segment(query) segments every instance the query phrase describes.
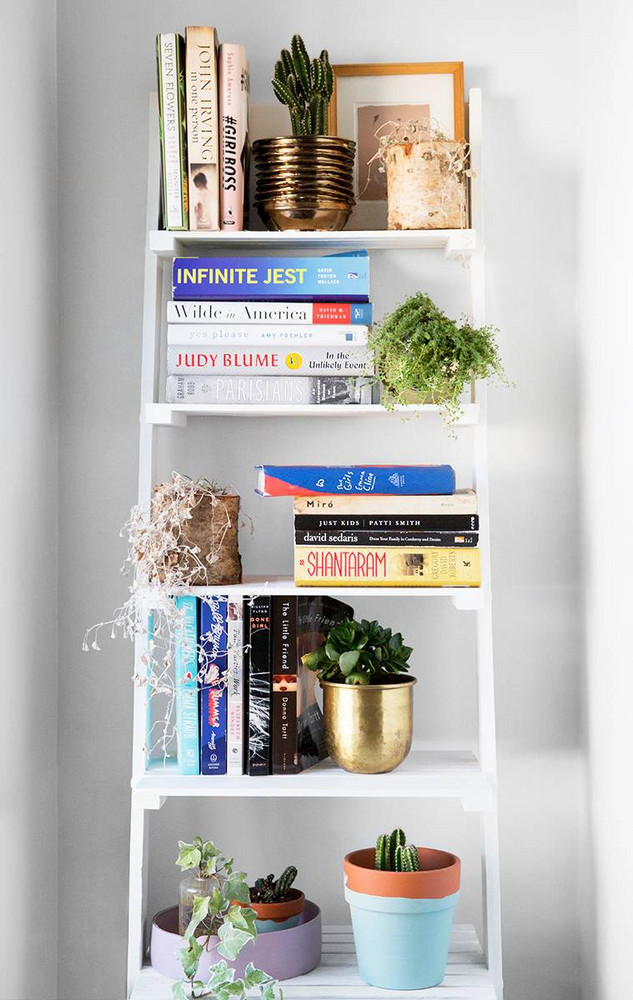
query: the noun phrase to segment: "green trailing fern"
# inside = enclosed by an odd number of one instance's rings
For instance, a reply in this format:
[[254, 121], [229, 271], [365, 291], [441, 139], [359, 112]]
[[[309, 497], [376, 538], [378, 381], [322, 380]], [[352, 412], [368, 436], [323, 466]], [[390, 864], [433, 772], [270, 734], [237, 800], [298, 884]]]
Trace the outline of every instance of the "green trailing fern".
[[417, 848], [412, 844], [407, 845], [404, 830], [397, 828], [390, 834], [382, 834], [378, 836], [376, 844], [375, 861], [375, 870], [397, 872], [411, 872], [420, 870], [419, 854]]
[[275, 66], [272, 86], [277, 99], [289, 108], [293, 136], [328, 135], [328, 109], [333, 89], [333, 74], [327, 50], [323, 50], [317, 58], [310, 58], [302, 38], [298, 34], [293, 36], [290, 49], [283, 49]]

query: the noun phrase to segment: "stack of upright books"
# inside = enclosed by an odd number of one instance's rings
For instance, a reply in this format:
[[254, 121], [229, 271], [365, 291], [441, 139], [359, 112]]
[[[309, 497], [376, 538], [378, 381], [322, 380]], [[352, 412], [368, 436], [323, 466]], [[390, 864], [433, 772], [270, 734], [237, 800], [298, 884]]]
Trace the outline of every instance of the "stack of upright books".
[[301, 405], [370, 403], [374, 400], [373, 361], [368, 345], [368, 329], [373, 314], [369, 298], [369, 259], [365, 250], [355, 253], [303, 258], [176, 258], [173, 263], [173, 300], [168, 305], [166, 398], [168, 403], [274, 405]]
[[455, 491], [455, 471], [449, 466], [260, 466], [257, 492], [265, 496], [292, 495], [294, 499], [295, 582], [297, 586], [430, 587], [476, 587], [480, 586], [479, 529], [476, 493], [471, 490]]
[[202, 598], [186, 594], [175, 599], [183, 617], [182, 629], [175, 638], [175, 671], [177, 754], [180, 773], [191, 776], [295, 774], [315, 764], [326, 756], [322, 716], [315, 693], [315, 674], [303, 666], [300, 657], [320, 646], [333, 624], [353, 614], [353, 608], [329, 596], [258, 596], [242, 601], [216, 595]]

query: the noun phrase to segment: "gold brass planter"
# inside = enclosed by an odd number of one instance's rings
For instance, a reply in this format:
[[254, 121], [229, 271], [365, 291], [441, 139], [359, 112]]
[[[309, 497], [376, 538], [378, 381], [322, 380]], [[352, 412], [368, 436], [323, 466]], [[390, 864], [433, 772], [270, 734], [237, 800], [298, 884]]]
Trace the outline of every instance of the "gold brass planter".
[[354, 205], [353, 182], [355, 143], [337, 136], [309, 136], [283, 137], [257, 140], [253, 145], [253, 156], [256, 172], [255, 203], [261, 218], [269, 229], [292, 230], [339, 230], [344, 228]]
[[325, 729], [325, 735], [328, 752], [334, 761], [347, 771], [358, 773], [384, 773], [392, 770], [401, 764], [409, 752], [412, 740], [413, 688], [417, 679], [410, 677], [400, 677], [392, 682], [380, 685], [351, 685], [320, 681], [323, 692]]

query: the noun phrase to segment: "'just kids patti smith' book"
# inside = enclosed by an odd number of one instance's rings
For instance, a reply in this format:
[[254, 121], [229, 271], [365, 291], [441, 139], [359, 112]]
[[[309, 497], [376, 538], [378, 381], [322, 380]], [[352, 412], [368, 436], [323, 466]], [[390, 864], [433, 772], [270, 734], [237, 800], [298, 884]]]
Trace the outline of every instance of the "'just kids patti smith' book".
[[276, 300], [355, 301], [365, 302], [369, 300], [369, 258], [366, 250], [351, 253], [314, 257], [259, 257], [175, 258], [173, 262], [173, 300]]

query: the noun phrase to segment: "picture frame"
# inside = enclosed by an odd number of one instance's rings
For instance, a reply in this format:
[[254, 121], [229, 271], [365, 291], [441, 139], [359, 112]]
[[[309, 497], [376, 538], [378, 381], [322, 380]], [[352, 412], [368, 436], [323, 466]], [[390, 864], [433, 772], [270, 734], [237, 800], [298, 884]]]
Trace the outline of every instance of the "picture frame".
[[385, 175], [374, 158], [379, 146], [376, 131], [391, 121], [425, 121], [441, 130], [449, 139], [465, 139], [464, 62], [451, 62], [364, 64], [333, 65], [334, 85], [328, 120], [330, 134], [356, 140], [357, 146], [355, 173], [355, 191], [356, 205], [350, 223], [352, 229], [386, 229], [387, 209]]

